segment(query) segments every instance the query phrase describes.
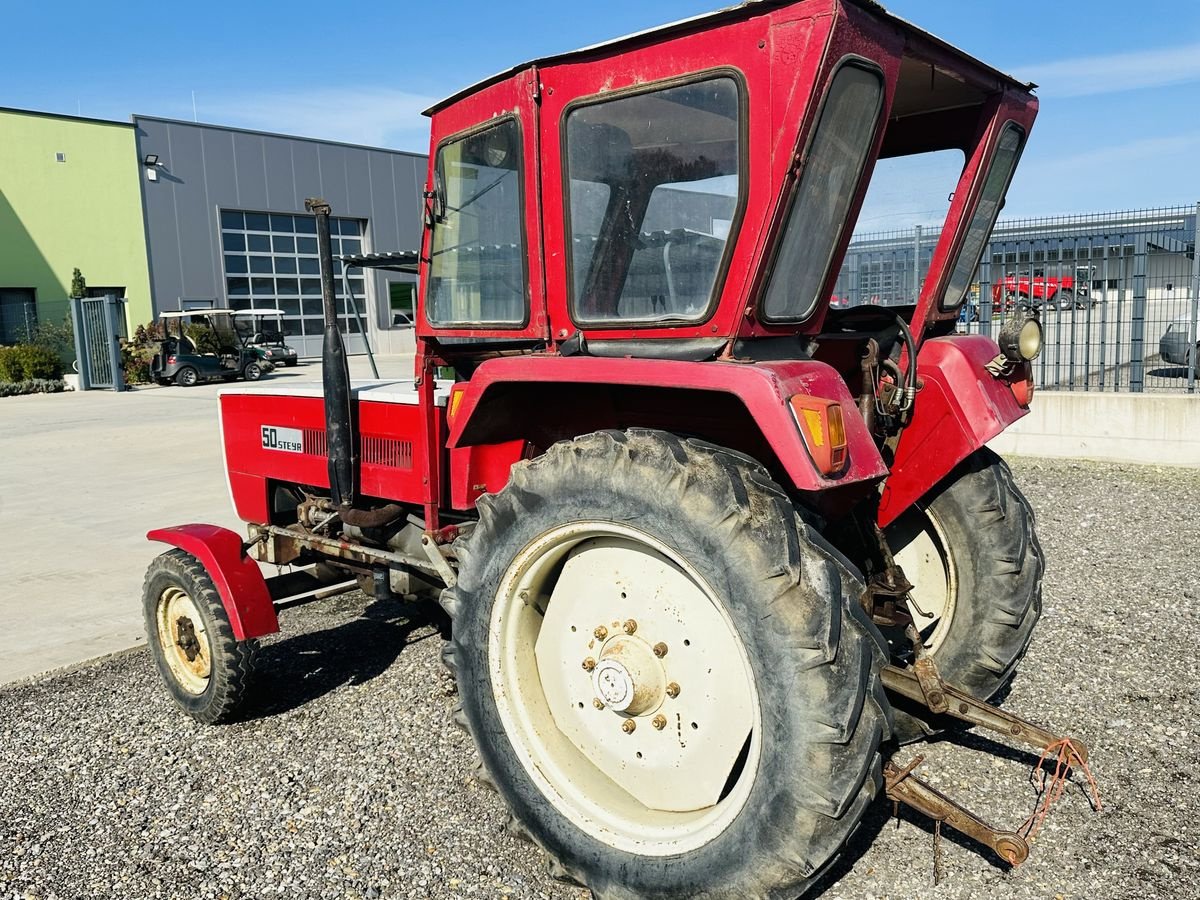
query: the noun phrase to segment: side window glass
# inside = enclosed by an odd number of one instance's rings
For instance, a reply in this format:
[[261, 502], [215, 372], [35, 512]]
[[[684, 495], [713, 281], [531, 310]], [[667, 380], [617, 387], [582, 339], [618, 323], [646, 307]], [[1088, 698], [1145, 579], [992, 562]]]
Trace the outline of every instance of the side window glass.
[[435, 168], [437, 192], [431, 246], [430, 276], [426, 299], [426, 316], [436, 326], [475, 325], [521, 325], [526, 321], [528, 308], [520, 162], [520, 132], [516, 121], [509, 119], [485, 130], [442, 146], [437, 152]]
[[882, 109], [883, 84], [878, 73], [855, 65], [844, 65], [834, 77], [805, 160], [800, 183], [793, 198], [763, 301], [763, 309], [766, 319], [799, 321], [809, 317], [815, 308], [835, 250], [846, 226], [849, 208], [860, 181]]
[[738, 85], [727, 75], [578, 107], [567, 115], [566, 128], [572, 305], [574, 317], [583, 322], [637, 322], [649, 324], [697, 321], [707, 316], [715, 294], [731, 226], [739, 206], [741, 158]]

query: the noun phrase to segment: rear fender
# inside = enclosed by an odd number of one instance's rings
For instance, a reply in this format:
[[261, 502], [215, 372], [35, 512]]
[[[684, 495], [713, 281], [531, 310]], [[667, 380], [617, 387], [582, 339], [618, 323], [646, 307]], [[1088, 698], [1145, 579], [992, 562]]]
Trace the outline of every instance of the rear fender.
[[234, 637], [240, 641], [259, 637], [279, 631], [277, 615], [265, 581], [257, 562], [244, 553], [242, 538], [231, 530], [206, 524], [191, 524], [149, 531], [146, 538], [176, 547], [192, 555], [202, 564], [215, 585], [229, 619]]
[[999, 347], [989, 338], [979, 335], [963, 335], [927, 340], [918, 353], [918, 376], [924, 383], [917, 396], [912, 421], [902, 433], [881, 499], [878, 522], [885, 528], [937, 484], [963, 460], [1029, 412], [1020, 406], [1007, 379], [992, 376], [984, 366], [998, 355]]
[[[888, 473], [840, 374], [825, 363], [807, 360], [755, 364], [624, 358], [525, 356], [488, 360], [477, 369], [450, 412], [448, 445], [451, 449], [451, 494], [458, 500], [477, 493], [478, 482], [454, 488], [457, 481], [467, 477], [453, 466], [461, 448], [522, 440], [543, 450], [553, 442], [606, 428], [649, 427], [700, 437], [755, 457], [798, 491], [820, 492], [844, 486], [870, 484]], [[827, 476], [818, 469], [808, 453], [787, 399], [798, 393], [838, 401], [843, 407], [849, 459], [841, 471]], [[486, 490], [497, 491], [507, 479], [509, 465], [495, 468]], [[503, 450], [515, 462], [511, 444]]]

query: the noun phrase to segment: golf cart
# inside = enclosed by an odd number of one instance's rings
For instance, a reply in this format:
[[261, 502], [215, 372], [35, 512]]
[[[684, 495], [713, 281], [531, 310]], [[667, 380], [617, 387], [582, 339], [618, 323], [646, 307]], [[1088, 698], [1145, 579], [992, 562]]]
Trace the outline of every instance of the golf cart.
[[285, 311], [275, 308], [254, 308], [232, 312], [234, 329], [241, 340], [256, 353], [259, 360], [275, 366], [284, 365], [291, 367], [298, 365], [298, 357], [296, 351], [285, 343], [282, 324], [282, 317]]
[[165, 335], [151, 364], [151, 374], [157, 384], [166, 385], [173, 383], [183, 386], [191, 386], [202, 380], [219, 380], [231, 381], [241, 378], [254, 382], [273, 367], [273, 363], [260, 358], [258, 352], [239, 335], [233, 324], [234, 311], [227, 309], [204, 309], [166, 312], [160, 314]]

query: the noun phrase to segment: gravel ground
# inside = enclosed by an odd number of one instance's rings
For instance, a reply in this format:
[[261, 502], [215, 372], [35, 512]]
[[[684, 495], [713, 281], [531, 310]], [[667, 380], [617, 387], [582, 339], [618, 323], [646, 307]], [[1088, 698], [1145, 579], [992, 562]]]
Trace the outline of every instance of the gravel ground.
[[[145, 649], [0, 690], [0, 898], [164, 897], [577, 898], [588, 895], [548, 880], [540, 853], [504, 830], [505, 811], [496, 796], [470, 778], [468, 740], [448, 722], [452, 690], [439, 662], [441, 640], [431, 625], [407, 620], [401, 607], [351, 596], [286, 612], [281, 635], [265, 648], [261, 707], [256, 719], [221, 728], [198, 727], [169, 704]], [[1067, 728], [1090, 744], [1104, 809], [1096, 814], [1074, 785], [1050, 815], [1025, 866], [1006, 872], [947, 830], [942, 839], [944, 879], [932, 885], [933, 831], [912, 814], [890, 820], [890, 804], [876, 803], [849, 852], [815, 893], [832, 898], [1200, 898], [1197, 653], [1200, 636], [1200, 527], [1200, 471], [1022, 459], [1013, 468], [1034, 504], [1048, 561], [1043, 619], [1006, 706], [1034, 720]], [[925, 746], [925, 776], [993, 821], [1015, 826], [1032, 811], [1031, 757], [969, 734]]]

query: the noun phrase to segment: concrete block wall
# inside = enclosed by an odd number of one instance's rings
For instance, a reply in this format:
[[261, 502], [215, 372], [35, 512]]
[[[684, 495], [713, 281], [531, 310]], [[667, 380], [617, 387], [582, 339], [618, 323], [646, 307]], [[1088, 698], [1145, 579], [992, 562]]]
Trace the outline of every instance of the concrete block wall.
[[1200, 395], [1173, 395], [1043, 391], [1035, 394], [1030, 414], [988, 444], [1000, 454], [1079, 458], [1165, 465], [1200, 467]]

